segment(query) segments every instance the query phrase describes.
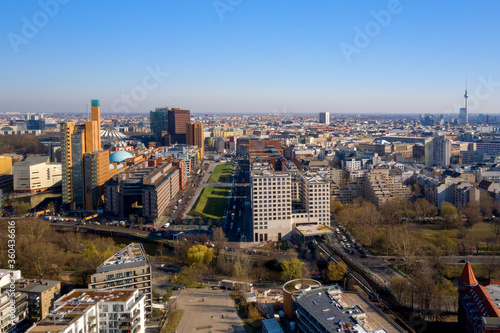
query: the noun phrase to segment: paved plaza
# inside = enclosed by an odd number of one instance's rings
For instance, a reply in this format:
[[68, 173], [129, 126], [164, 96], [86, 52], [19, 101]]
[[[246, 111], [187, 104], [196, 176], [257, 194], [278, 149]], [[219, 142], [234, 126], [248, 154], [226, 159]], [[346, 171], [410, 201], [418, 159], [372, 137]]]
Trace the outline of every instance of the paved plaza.
[[177, 332], [196, 332], [200, 333], [211, 332], [245, 332], [241, 319], [239, 318], [233, 301], [225, 290], [221, 290], [217, 288], [213, 290], [209, 288], [199, 289], [194, 289], [190, 288], [182, 291], [177, 302], [177, 308], [185, 310], [183, 316], [177, 328]]

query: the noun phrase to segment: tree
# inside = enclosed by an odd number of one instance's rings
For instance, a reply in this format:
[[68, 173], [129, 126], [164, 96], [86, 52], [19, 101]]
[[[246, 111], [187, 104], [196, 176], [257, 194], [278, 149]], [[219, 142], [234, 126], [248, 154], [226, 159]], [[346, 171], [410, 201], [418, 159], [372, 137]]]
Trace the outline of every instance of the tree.
[[447, 230], [443, 230], [436, 235], [436, 240], [435, 245], [442, 250], [444, 255], [452, 255], [454, 251], [457, 247], [457, 244], [455, 240], [451, 238], [450, 232]]
[[302, 269], [304, 263], [297, 258], [291, 258], [293, 259], [283, 261], [282, 264], [282, 275], [285, 280], [290, 280], [294, 279], [301, 278], [303, 274]]
[[500, 218], [496, 217], [495, 217], [490, 224], [494, 232], [494, 233], [497, 237], [500, 236]]
[[446, 202], [441, 203], [440, 212], [440, 216], [444, 218], [445, 227], [448, 229], [456, 228], [462, 225], [461, 219], [458, 215], [458, 211], [456, 207], [450, 203]]
[[336, 200], [332, 197], [330, 200], [330, 211], [332, 214], [336, 214], [341, 210], [343, 209], [343, 206], [341, 202]]
[[257, 307], [252, 304], [249, 304], [247, 309], [248, 317], [254, 322], [258, 321], [261, 317], [260, 312]]
[[329, 281], [336, 282], [341, 281], [343, 280], [347, 270], [347, 267], [345, 263], [341, 261], [338, 263], [331, 261], [328, 265], [327, 272], [327, 276]]
[[213, 139], [209, 138], [207, 141], [207, 146], [208, 148], [212, 148], [213, 146]]
[[444, 218], [453, 217], [457, 216], [458, 215], [458, 211], [456, 207], [450, 203], [445, 201], [443, 202], [442, 203], [440, 209], [440, 216]]
[[213, 257], [213, 252], [212, 248], [208, 248], [207, 246], [200, 244], [199, 244], [192, 246], [187, 252], [187, 256], [188, 264], [191, 266], [199, 266], [203, 264], [208, 264], [212, 261]]
[[396, 277], [392, 279], [390, 284], [392, 289], [397, 296], [399, 301], [401, 301], [403, 296], [407, 294], [409, 291], [409, 283], [407, 279], [403, 277]]
[[16, 215], [22, 216], [26, 214], [30, 209], [30, 204], [26, 202], [19, 201], [15, 201], [12, 205], [13, 208]]
[[480, 204], [479, 202], [481, 212], [483, 216], [485, 216], [489, 218], [492, 214], [492, 213], [495, 208], [495, 202], [494, 198], [487, 193], [486, 193], [482, 191], [480, 193]]
[[429, 202], [429, 201], [423, 198], [419, 198], [413, 204], [415, 212], [418, 218], [419, 217], [432, 217], [437, 215], [437, 207]]
[[465, 215], [466, 219], [464, 225], [469, 228], [473, 226], [473, 225], [482, 221], [482, 218], [480, 209], [479, 204], [475, 203], [470, 203], [463, 209], [462, 213]]
[[214, 245], [218, 247], [218, 248], [224, 246], [224, 245], [227, 241], [227, 239], [223, 230], [221, 227], [218, 227], [214, 229], [212, 236], [212, 240], [214, 243]]

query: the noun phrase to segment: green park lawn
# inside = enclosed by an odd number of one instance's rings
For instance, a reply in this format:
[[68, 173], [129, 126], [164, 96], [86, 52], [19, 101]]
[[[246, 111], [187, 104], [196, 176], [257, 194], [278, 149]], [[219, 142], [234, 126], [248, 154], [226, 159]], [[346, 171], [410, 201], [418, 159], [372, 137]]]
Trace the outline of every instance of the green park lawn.
[[215, 182], [230, 183], [231, 181], [232, 176], [234, 168], [235, 167], [231, 164], [227, 163], [227, 164], [218, 165], [214, 170], [208, 182], [211, 183]]
[[229, 192], [229, 188], [213, 187], [206, 187], [200, 195], [197, 200], [193, 208], [188, 214], [189, 216], [206, 218], [215, 219], [221, 219], [223, 215], [226, 202]]

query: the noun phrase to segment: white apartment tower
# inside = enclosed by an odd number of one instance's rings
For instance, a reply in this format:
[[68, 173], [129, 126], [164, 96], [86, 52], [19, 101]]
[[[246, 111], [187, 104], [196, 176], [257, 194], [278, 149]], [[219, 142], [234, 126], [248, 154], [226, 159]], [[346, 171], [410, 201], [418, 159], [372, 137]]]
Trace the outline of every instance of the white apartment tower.
[[425, 145], [425, 166], [432, 166], [445, 167], [450, 164], [451, 150], [451, 141], [443, 136], [437, 136], [430, 140], [426, 140]]
[[319, 115], [319, 122], [323, 124], [329, 125], [330, 123], [330, 113], [328, 112], [320, 112]]

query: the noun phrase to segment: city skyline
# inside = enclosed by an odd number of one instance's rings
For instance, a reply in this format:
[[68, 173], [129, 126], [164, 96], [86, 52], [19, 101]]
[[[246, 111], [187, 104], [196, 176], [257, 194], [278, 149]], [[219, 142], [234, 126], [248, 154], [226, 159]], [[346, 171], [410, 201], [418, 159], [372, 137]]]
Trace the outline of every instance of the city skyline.
[[470, 113], [495, 114], [500, 100], [500, 74], [498, 70], [495, 15], [500, 5], [492, 2], [433, 3], [428, 1], [386, 1], [333, 4], [327, 3], [240, 1], [217, 0], [191, 4], [152, 2], [147, 4], [127, 3], [121, 7], [94, 1], [83, 3], [59, 0], [44, 0], [28, 4], [2, 3], [3, 38], [0, 43], [1, 69], [4, 76], [1, 85], [3, 100], [0, 112], [34, 112], [85, 113], [88, 100], [96, 96], [101, 100], [103, 114], [145, 114], [159, 106], [167, 105], [189, 109], [195, 114], [213, 113], [312, 114], [326, 112], [333, 114], [400, 114], [437, 113], [458, 114], [462, 103], [467, 75]]

